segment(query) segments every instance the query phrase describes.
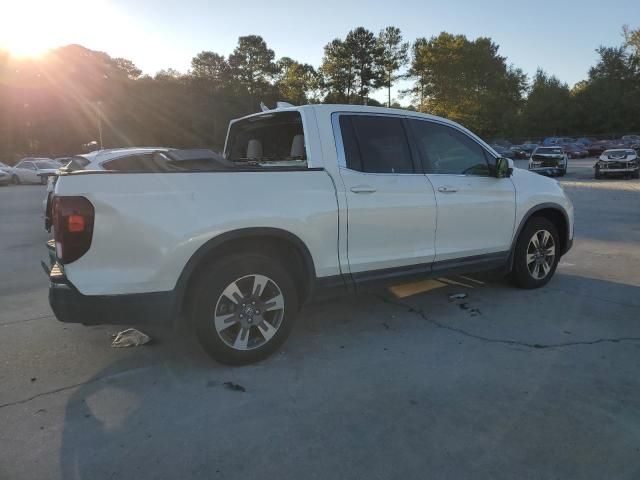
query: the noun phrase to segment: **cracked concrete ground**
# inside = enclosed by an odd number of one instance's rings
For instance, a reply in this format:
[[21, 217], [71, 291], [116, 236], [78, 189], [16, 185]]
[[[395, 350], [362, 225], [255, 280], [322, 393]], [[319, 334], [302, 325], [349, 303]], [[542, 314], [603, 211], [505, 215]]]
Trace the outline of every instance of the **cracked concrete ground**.
[[[441, 279], [309, 306], [302, 311], [296, 329], [282, 351], [261, 364], [233, 369], [210, 362], [189, 334], [150, 329], [154, 344], [132, 349], [109, 349], [111, 328], [59, 324], [52, 316], [46, 300], [47, 282], [38, 264], [45, 236], [39, 215], [42, 187], [0, 187], [0, 479], [207, 478], [472, 478], [476, 479], [635, 478], [640, 477], [640, 205], [637, 180], [592, 180], [591, 161], [573, 161], [564, 183], [576, 206], [576, 244], [547, 288], [535, 291], [516, 290], [500, 278], [479, 275]], [[449, 300], [453, 293], [466, 293], [465, 299]]]

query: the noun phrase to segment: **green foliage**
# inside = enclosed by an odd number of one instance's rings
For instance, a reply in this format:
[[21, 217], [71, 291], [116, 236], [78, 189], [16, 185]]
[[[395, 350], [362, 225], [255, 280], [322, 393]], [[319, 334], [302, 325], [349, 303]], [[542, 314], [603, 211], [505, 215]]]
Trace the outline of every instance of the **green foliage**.
[[358, 27], [348, 33], [344, 40], [336, 39], [325, 46], [325, 54], [320, 71], [324, 78], [324, 86], [328, 92], [326, 97], [333, 102], [356, 103], [368, 104], [370, 92], [380, 84], [383, 74], [380, 62], [382, 54], [382, 48], [374, 34], [363, 27]]
[[259, 105], [261, 97], [271, 90], [271, 80], [277, 72], [277, 67], [274, 62], [275, 56], [274, 51], [268, 48], [262, 37], [254, 35], [239, 37], [238, 45], [229, 58], [229, 63], [233, 84], [238, 87], [240, 95], [246, 94], [249, 109], [256, 109]]
[[379, 66], [382, 72], [376, 87], [383, 87], [387, 89], [388, 99], [387, 107], [392, 105], [391, 94], [391, 90], [393, 83], [402, 77], [396, 73], [407, 64], [409, 60], [408, 54], [409, 48], [409, 42], [403, 42], [401, 31], [398, 27], [389, 26], [378, 33], [377, 42], [380, 53], [379, 62]]
[[288, 57], [283, 57], [277, 63], [277, 72], [275, 85], [279, 94], [280, 99], [297, 105], [302, 105], [308, 103], [316, 103], [320, 100], [318, 92], [320, 87], [319, 77], [313, 66], [306, 64], [302, 64]]
[[468, 40], [464, 35], [453, 35], [442, 31], [441, 34], [428, 40], [423, 38], [417, 40], [413, 48], [413, 57], [409, 74], [415, 81], [414, 87], [408, 92], [413, 95], [416, 108], [422, 111], [449, 118], [463, 124], [473, 130], [485, 135], [493, 135], [510, 130], [523, 102], [526, 78], [520, 70], [507, 65], [504, 57], [498, 55], [498, 46], [487, 38], [479, 38], [473, 41]]
[[326, 45], [320, 69], [284, 56], [275, 62], [275, 54], [261, 37], [252, 35], [239, 38], [237, 48], [227, 57], [212, 51], [199, 52], [192, 60], [190, 72], [182, 73], [169, 68], [146, 76], [132, 61], [73, 45], [53, 50], [40, 59], [17, 59], [0, 50], [0, 156], [5, 161], [20, 154], [60, 155], [78, 153], [82, 145], [97, 140], [98, 122], [102, 125], [103, 146], [153, 145], [222, 148], [229, 120], [259, 110], [260, 101], [272, 106], [280, 99], [296, 104], [319, 102], [381, 104], [369, 97], [375, 89], [386, 89], [388, 106], [402, 107], [391, 99], [391, 87], [402, 77], [413, 81], [406, 93], [412, 100], [407, 108], [452, 118], [485, 137], [540, 137], [548, 135], [640, 133], [640, 30], [623, 27], [624, 43], [617, 47], [601, 47], [597, 50], [599, 58], [586, 79], [572, 88], [539, 69], [529, 83], [522, 71], [508, 64], [491, 38], [472, 39], [444, 32], [430, 38], [418, 38], [411, 46], [403, 40], [400, 30], [392, 25], [375, 34], [361, 26]]
[[550, 135], [569, 135], [572, 122], [572, 102], [570, 89], [567, 84], [562, 82], [554, 76], [548, 76], [543, 70], [538, 69], [533, 79], [522, 115], [521, 122], [528, 135], [539, 137]]

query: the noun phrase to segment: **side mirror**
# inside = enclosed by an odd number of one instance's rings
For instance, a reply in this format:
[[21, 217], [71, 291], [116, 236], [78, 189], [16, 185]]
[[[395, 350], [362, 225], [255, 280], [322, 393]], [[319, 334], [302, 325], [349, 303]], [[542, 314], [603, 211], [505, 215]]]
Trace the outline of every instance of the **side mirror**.
[[496, 160], [495, 174], [496, 178], [509, 178], [513, 173], [514, 165], [513, 160], [503, 157], [498, 157]]

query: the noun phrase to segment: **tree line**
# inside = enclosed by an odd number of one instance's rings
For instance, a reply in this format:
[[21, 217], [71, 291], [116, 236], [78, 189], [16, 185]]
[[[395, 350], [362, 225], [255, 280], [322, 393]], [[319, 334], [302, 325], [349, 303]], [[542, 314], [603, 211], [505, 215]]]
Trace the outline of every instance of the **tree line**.
[[[82, 145], [101, 141], [105, 147], [153, 145], [222, 148], [229, 119], [258, 111], [261, 102], [273, 106], [277, 100], [298, 105], [308, 103], [342, 103], [380, 105], [371, 95], [376, 91], [385, 91], [386, 105], [407, 108], [450, 118], [489, 139], [498, 137], [519, 138], [586, 133], [590, 135], [640, 132], [640, 30], [624, 27], [622, 44], [597, 48], [598, 62], [589, 69], [588, 77], [571, 88], [556, 77], [539, 69], [531, 79], [499, 53], [499, 46], [488, 37], [472, 39], [446, 32], [406, 42], [399, 28], [390, 26], [377, 33], [360, 26], [325, 45], [322, 63], [317, 67], [286, 57], [278, 58], [260, 35], [241, 36], [235, 49], [227, 56], [211, 51], [202, 51], [192, 58], [190, 71], [183, 73], [168, 68], [152, 76], [145, 74], [131, 61], [74, 45], [58, 48], [37, 59], [17, 59], [0, 50], [0, 152], [1, 158], [27, 154], [59, 155], [77, 153]], [[401, 78], [409, 87], [399, 92], [399, 99], [392, 99], [393, 88]]]

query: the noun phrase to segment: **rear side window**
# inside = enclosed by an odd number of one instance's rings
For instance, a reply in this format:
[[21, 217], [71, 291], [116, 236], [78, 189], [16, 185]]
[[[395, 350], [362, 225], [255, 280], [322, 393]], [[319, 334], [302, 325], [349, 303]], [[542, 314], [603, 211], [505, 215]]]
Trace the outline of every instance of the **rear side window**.
[[345, 153], [346, 165], [348, 169], [370, 173], [408, 174], [414, 173], [414, 167], [409, 146], [403, 124], [402, 119], [388, 116], [342, 115], [340, 119], [340, 126]]
[[225, 152], [225, 158], [231, 162], [256, 164], [262, 167], [277, 166], [300, 167], [307, 168], [307, 158], [303, 125], [301, 116], [299, 112], [275, 112], [247, 118], [236, 122], [230, 126]]
[[461, 132], [451, 127], [433, 122], [416, 120], [411, 120], [412, 129], [417, 142], [423, 156], [423, 162], [426, 173], [437, 174], [480, 175], [488, 175], [489, 171], [486, 157], [483, 148], [477, 143]]
[[165, 172], [169, 170], [166, 160], [163, 156], [151, 154], [128, 155], [104, 163], [102, 167], [106, 170], [112, 170], [130, 172]]

